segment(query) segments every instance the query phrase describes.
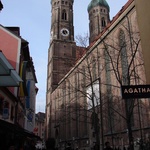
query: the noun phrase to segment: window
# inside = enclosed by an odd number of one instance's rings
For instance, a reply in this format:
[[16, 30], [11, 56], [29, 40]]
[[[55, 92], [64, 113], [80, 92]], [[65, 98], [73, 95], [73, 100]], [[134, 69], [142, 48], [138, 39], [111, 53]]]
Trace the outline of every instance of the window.
[[62, 13], [62, 20], [67, 20], [67, 15], [66, 10], [63, 10]]
[[119, 37], [119, 41], [120, 51], [121, 57], [120, 55], [121, 59], [122, 70], [123, 82], [125, 84], [127, 84], [128, 80], [127, 82], [128, 78], [127, 76], [128, 70], [128, 61], [126, 47], [125, 35], [123, 30], [120, 30]]
[[93, 55], [92, 69], [93, 78], [95, 81], [96, 77], [96, 60]]
[[14, 116], [14, 107], [12, 105], [11, 108], [10, 119], [13, 120]]
[[[100, 99], [99, 90], [99, 81], [97, 81], [99, 80], [95, 81], [92, 85], [87, 87], [86, 91], [87, 95], [87, 99], [88, 109], [90, 109], [93, 107], [92, 104], [93, 106], [92, 101], [93, 99], [94, 103], [94, 107], [100, 104], [100, 100], [99, 97]], [[92, 90], [93, 87], [93, 92]]]
[[106, 25], [105, 19], [106, 18], [102, 17], [101, 22], [102, 27], [105, 27]]
[[[128, 66], [129, 68], [128, 63], [128, 59], [127, 50], [126, 45], [127, 47], [126, 43], [127, 43], [125, 38], [125, 34], [123, 30], [120, 30], [119, 35], [119, 42], [121, 59], [122, 75], [122, 81], [124, 85], [128, 85], [129, 79], [130, 81], [128, 74]], [[126, 102], [129, 110], [130, 108], [128, 107], [132, 106], [131, 102], [132, 104], [131, 100], [128, 100], [127, 98]], [[131, 126], [134, 126], [134, 116], [132, 113], [131, 118], [132, 122], [131, 120]]]

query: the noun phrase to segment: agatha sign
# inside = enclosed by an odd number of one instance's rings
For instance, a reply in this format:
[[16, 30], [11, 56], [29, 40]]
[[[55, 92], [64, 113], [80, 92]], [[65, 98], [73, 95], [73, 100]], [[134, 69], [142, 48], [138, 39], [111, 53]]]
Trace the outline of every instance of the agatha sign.
[[150, 98], [150, 85], [132, 85], [130, 86], [124, 86], [120, 87], [122, 88], [122, 97], [123, 99], [136, 98]]

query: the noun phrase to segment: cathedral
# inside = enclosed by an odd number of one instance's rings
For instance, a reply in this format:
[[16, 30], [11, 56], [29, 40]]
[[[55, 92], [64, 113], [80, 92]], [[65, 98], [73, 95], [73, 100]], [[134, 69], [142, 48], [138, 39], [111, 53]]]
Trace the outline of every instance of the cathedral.
[[48, 54], [47, 77], [46, 110], [46, 137], [54, 137], [56, 140], [56, 147], [63, 150], [69, 146], [73, 149], [91, 149], [97, 146], [102, 150], [106, 141], [110, 142], [112, 147], [121, 149], [126, 148], [129, 146], [139, 146], [138, 144], [140, 140], [148, 141], [150, 136], [150, 114], [150, 104], [147, 98], [142, 99], [134, 98], [123, 99], [121, 91], [121, 86], [142, 85], [146, 83], [144, 63], [141, 42], [137, 20], [137, 15], [134, 0], [129, 0], [116, 15], [111, 21], [109, 15], [110, 10], [109, 5], [106, 0], [92, 0], [87, 7], [87, 11], [89, 16], [89, 46], [85, 47], [77, 46], [74, 36], [73, 14], [73, 6], [74, 0], [51, 0], [51, 27], [50, 32], [51, 36]]

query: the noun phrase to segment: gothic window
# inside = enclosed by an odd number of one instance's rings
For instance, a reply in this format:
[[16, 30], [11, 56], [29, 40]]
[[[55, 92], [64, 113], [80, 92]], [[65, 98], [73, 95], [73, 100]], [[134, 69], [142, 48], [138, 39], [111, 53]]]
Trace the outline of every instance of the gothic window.
[[95, 81], [96, 77], [96, 60], [93, 55], [93, 59], [92, 62], [93, 60], [92, 65], [92, 70], [93, 78]]
[[106, 18], [102, 17], [101, 22], [102, 27], [105, 27], [106, 25], [105, 19]]
[[67, 14], [65, 8], [62, 12], [62, 20], [67, 20]]
[[[110, 59], [107, 53], [108, 52], [104, 52], [105, 59], [106, 63], [105, 61], [106, 65], [106, 85], [111, 85], [112, 83], [111, 73], [110, 70], [111, 70], [110, 67], [110, 62], [109, 64], [110, 60]], [[108, 123], [108, 128], [109, 126], [108, 131], [110, 132], [112, 127], [114, 126], [114, 114], [112, 110], [113, 109], [108, 109], [108, 113], [107, 111], [108, 115], [107, 113], [108, 117], [107, 115], [108, 121], [107, 119]], [[113, 108], [112, 90], [111, 86], [107, 86], [106, 88], [108, 94], [109, 93], [107, 97], [107, 100], [108, 108]]]
[[[127, 52], [126, 43], [125, 34], [123, 30], [120, 30], [119, 35], [119, 42], [121, 59], [122, 75], [122, 81], [124, 85], [128, 85], [129, 80], [128, 77], [128, 59]], [[130, 107], [132, 104], [132, 102], [128, 99], [126, 100], [127, 104], [129, 110], [130, 108]], [[134, 116], [132, 113], [131, 118], [132, 122], [131, 120], [131, 126], [134, 126]]]
[[127, 84], [128, 81], [127, 80], [128, 76], [127, 78], [128, 68], [128, 62], [127, 55], [126, 46], [125, 35], [123, 30], [120, 30], [119, 37], [119, 41], [120, 51], [121, 57], [120, 55], [121, 59], [122, 70], [123, 82], [125, 84]]

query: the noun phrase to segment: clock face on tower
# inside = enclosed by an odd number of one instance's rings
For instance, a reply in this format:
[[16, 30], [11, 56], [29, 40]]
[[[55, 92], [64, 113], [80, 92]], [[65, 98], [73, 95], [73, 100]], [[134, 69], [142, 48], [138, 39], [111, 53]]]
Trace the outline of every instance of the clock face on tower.
[[69, 34], [69, 30], [65, 28], [62, 28], [61, 31], [60, 31], [62, 36], [68, 36]]

